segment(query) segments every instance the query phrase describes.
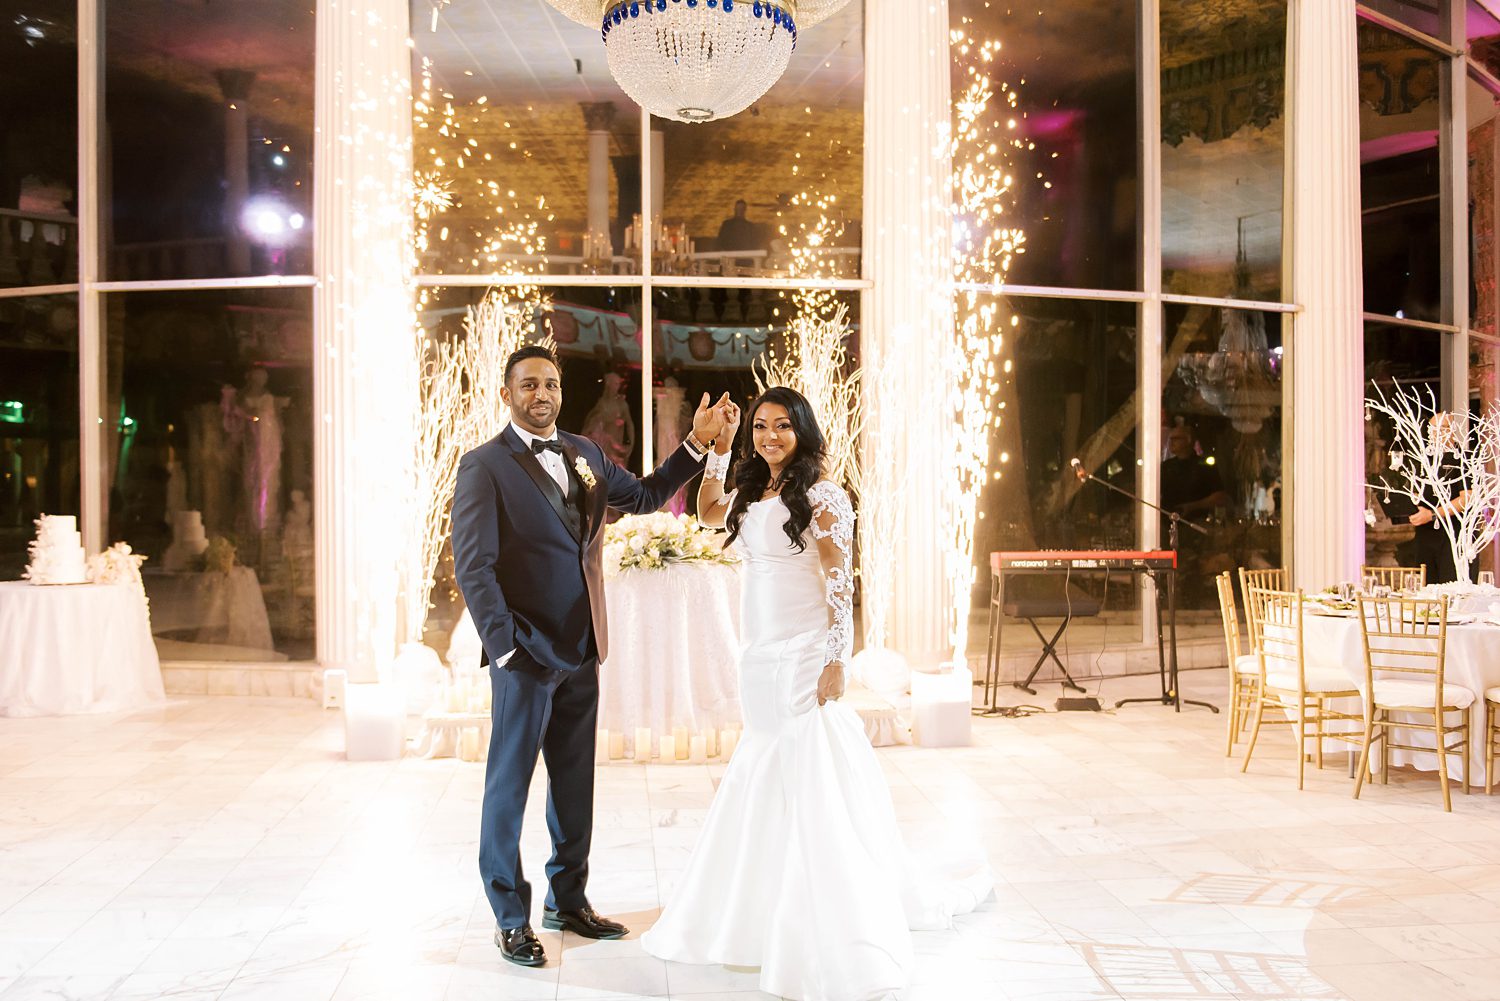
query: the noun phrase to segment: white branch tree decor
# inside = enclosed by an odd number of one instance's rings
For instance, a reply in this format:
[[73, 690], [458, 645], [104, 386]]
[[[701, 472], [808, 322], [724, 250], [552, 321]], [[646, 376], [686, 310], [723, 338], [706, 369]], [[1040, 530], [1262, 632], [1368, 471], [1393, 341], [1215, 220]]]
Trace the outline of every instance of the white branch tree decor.
[[1391, 467], [1403, 484], [1383, 482], [1368, 485], [1387, 496], [1393, 491], [1404, 494], [1419, 506], [1429, 507], [1434, 499], [1462, 498], [1462, 503], [1438, 510], [1437, 522], [1448, 538], [1459, 581], [1470, 582], [1472, 564], [1500, 532], [1500, 411], [1500, 402], [1492, 404], [1483, 414], [1471, 416], [1439, 410], [1432, 390], [1397, 387], [1389, 396], [1378, 384], [1373, 397], [1365, 400], [1367, 415], [1380, 414], [1392, 423]]
[[827, 442], [827, 477], [845, 486], [851, 493], [860, 494], [859, 438], [863, 423], [860, 386], [861, 372], [848, 365], [847, 344], [850, 333], [847, 307], [825, 291], [801, 291], [794, 298], [797, 312], [787, 327], [787, 344], [784, 352], [769, 351], [751, 363], [758, 393], [776, 385], [792, 388], [807, 398]]

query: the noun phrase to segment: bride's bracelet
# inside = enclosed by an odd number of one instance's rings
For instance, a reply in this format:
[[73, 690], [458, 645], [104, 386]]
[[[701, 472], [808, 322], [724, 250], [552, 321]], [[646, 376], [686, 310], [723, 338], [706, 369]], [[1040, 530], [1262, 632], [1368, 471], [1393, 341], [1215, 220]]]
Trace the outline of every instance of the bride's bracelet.
[[704, 475], [705, 479], [723, 482], [726, 478], [730, 462], [731, 453], [727, 452], [722, 454], [712, 450], [706, 457]]

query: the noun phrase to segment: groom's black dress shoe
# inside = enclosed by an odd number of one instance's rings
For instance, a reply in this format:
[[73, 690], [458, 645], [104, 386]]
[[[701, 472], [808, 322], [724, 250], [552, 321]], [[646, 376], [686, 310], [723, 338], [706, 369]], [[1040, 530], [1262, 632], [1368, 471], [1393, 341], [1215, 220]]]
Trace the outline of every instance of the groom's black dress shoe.
[[500, 949], [505, 958], [511, 962], [522, 966], [537, 967], [545, 965], [546, 959], [544, 948], [529, 925], [524, 925], [517, 928], [509, 929], [497, 928], [494, 938], [495, 943]]
[[566, 930], [585, 938], [610, 940], [621, 938], [628, 934], [628, 929], [621, 924], [599, 915], [591, 906], [586, 905], [578, 910], [560, 911], [544, 907], [543, 926], [550, 930]]

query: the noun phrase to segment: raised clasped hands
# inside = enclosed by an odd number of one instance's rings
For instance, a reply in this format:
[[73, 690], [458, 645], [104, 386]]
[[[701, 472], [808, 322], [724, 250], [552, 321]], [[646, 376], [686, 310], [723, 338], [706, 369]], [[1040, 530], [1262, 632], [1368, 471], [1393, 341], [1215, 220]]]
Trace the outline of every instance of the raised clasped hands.
[[826, 665], [819, 679], [817, 687], [817, 697], [819, 706], [825, 705], [828, 700], [836, 700], [844, 694], [845, 686], [843, 664], [839, 661], [832, 661]]
[[724, 430], [727, 422], [725, 408], [734, 406], [730, 401], [729, 393], [724, 392], [719, 399], [711, 404], [709, 394], [705, 392], [692, 418], [692, 433], [697, 440], [706, 445], [715, 441]]

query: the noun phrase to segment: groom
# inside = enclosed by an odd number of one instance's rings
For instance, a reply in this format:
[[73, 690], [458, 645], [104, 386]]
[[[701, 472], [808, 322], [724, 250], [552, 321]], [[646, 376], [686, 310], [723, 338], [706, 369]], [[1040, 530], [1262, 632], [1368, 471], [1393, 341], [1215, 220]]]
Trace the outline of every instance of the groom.
[[705, 393], [685, 442], [650, 475], [640, 479], [607, 459], [594, 441], [556, 429], [562, 398], [560, 365], [550, 349], [530, 344], [508, 358], [501, 397], [510, 409], [511, 424], [498, 436], [461, 457], [453, 503], [453, 549], [458, 583], [482, 642], [493, 691], [492, 725], [483, 796], [479, 863], [486, 892], [497, 919], [496, 944], [509, 961], [525, 966], [543, 966], [546, 953], [529, 924], [531, 891], [522, 871], [519, 843], [527, 793], [540, 752], [549, 777], [547, 819], [554, 850], [546, 868], [549, 884], [542, 925], [597, 939], [622, 938], [627, 928], [594, 912], [585, 895], [591, 834], [599, 663], [607, 656], [607, 626], [602, 580], [601, 548], [607, 508], [642, 514], [659, 508], [699, 471], [700, 462], [723, 427], [727, 396], [711, 407]]

